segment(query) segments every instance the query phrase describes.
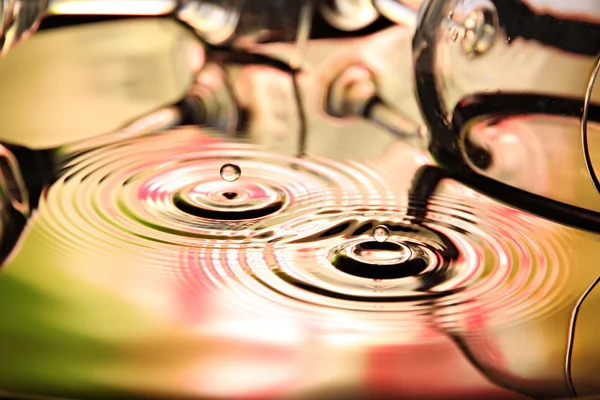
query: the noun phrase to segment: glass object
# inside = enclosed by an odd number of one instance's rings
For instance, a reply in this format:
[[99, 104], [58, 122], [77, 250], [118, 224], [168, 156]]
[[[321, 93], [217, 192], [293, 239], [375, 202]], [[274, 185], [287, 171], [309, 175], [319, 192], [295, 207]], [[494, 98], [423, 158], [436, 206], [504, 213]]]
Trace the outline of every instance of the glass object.
[[[593, 145], [597, 139], [597, 94], [594, 80], [598, 70], [600, 5], [590, 1], [567, 2], [541, 1], [429, 1], [421, 8], [414, 40], [414, 74], [420, 109], [430, 131], [430, 150], [439, 165], [448, 171], [448, 175], [515, 207], [573, 227], [598, 232], [598, 179], [594, 168], [598, 147]], [[469, 340], [459, 339], [471, 355], [493, 378], [526, 393], [536, 383], [526, 373], [516, 374], [500, 362], [502, 345], [477, 339]], [[566, 392], [575, 397], [583, 391], [594, 393], [597, 383], [593, 377], [593, 362], [579, 357], [577, 367], [573, 366], [572, 350], [576, 336], [578, 301], [571, 316], [565, 363]], [[594, 289], [597, 278], [591, 275], [586, 287], [581, 288], [580, 302]], [[539, 396], [556, 396], [565, 389], [551, 384]], [[581, 338], [587, 338], [591, 331], [579, 332]]]
[[[479, 189], [533, 212], [587, 229], [596, 229], [598, 222], [598, 194], [588, 173], [582, 149], [580, 128], [586, 89], [596, 62], [598, 29], [600, 9], [595, 2], [581, 1], [572, 3], [540, 1], [525, 2], [463, 1], [428, 2], [422, 11], [421, 20], [414, 41], [416, 86], [422, 112], [431, 130], [431, 150], [437, 161], [455, 173], [474, 183]], [[590, 141], [594, 140], [597, 128], [594, 121], [596, 103], [593, 93], [587, 125]], [[591, 157], [595, 159], [596, 147], [590, 146]]]
[[3, 52], [10, 50], [16, 42], [29, 36], [36, 31], [42, 19], [51, 16], [82, 15], [93, 16], [173, 16], [189, 25], [207, 43], [217, 46], [229, 46], [250, 51], [255, 50], [257, 44], [273, 42], [293, 42], [297, 40], [301, 22], [311, 15], [303, 10], [309, 3], [298, 0], [289, 1], [273, 0], [268, 1], [246, 0], [143, 0], [139, 1], [121, 0], [16, 0], [4, 2], [0, 6], [0, 13], [3, 17], [4, 22], [0, 30]]

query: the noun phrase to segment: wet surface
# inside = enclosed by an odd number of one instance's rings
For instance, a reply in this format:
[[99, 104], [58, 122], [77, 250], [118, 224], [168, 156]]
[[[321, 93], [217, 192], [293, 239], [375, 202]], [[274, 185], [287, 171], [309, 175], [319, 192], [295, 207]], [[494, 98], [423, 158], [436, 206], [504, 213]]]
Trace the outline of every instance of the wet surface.
[[[566, 394], [563, 366], [570, 311], [596, 272], [593, 236], [531, 216], [481, 196], [454, 181], [445, 181], [428, 203], [405, 194], [413, 175], [398, 174], [385, 159], [366, 163], [342, 162], [313, 155], [300, 159], [263, 151], [250, 145], [221, 142], [208, 130], [185, 129], [146, 137], [84, 153], [66, 163], [60, 179], [46, 191], [20, 252], [3, 272], [0, 282], [2, 311], [0, 351], [7, 362], [0, 365], [0, 384], [9, 390], [61, 395], [121, 392], [165, 396], [273, 396], [309, 394], [320, 397], [337, 387], [399, 396], [468, 397]], [[236, 182], [224, 182], [219, 173], [221, 165], [233, 161], [244, 172]], [[381, 224], [390, 230], [385, 243], [373, 239], [373, 229]], [[218, 214], [193, 213], [177, 204], [180, 195], [192, 209], [210, 208]], [[425, 370], [448, 379], [425, 380]], [[232, 199], [218, 193], [238, 193]]]

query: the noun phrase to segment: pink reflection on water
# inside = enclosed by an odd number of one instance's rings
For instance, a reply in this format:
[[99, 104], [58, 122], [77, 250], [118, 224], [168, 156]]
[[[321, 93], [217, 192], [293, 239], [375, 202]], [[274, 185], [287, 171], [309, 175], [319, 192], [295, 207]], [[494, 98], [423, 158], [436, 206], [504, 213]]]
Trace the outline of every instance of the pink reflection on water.
[[390, 396], [397, 399], [499, 399], [526, 399], [526, 397], [498, 387], [493, 384], [470, 364], [454, 343], [448, 340], [440, 340], [433, 342], [424, 342], [420, 344], [393, 346], [395, 345], [382, 346], [371, 350], [367, 359], [366, 372], [365, 378], [371, 392], [383, 398]]

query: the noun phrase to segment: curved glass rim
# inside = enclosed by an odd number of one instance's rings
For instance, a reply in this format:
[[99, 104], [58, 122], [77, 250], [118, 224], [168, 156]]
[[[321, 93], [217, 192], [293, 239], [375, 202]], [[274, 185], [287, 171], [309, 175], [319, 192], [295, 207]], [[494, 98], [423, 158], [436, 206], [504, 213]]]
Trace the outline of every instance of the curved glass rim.
[[[508, 115], [515, 114], [533, 114], [569, 116], [581, 118], [585, 98], [577, 99], [527, 93], [504, 93], [502, 101], [498, 101], [498, 95], [490, 94], [476, 94], [470, 97], [467, 107], [462, 107], [451, 114], [451, 118], [438, 96], [438, 81], [433, 73], [436, 60], [435, 47], [430, 45], [437, 39], [438, 29], [429, 29], [428, 21], [440, 21], [444, 16], [446, 0], [431, 0], [423, 5], [421, 24], [417, 26], [413, 41], [413, 69], [417, 98], [421, 113], [431, 133], [430, 152], [438, 164], [448, 172], [446, 177], [460, 182], [504, 203], [527, 212], [558, 223], [596, 233], [600, 233], [600, 213], [574, 205], [558, 201], [525, 191], [477, 173], [470, 168], [463, 156], [460, 143], [462, 125], [470, 115], [479, 115], [477, 107], [486, 102], [486, 110], [494, 109], [494, 114]], [[559, 43], [548, 42], [541, 32], [539, 37], [527, 37], [563, 51], [581, 53], [572, 47], [569, 40]], [[600, 105], [589, 105], [588, 121], [600, 122]], [[594, 25], [596, 32], [600, 35], [600, 26]], [[579, 27], [579, 22], [571, 21], [566, 24], [572, 23]], [[503, 1], [495, 0], [494, 6]], [[589, 55], [589, 49], [585, 49], [584, 53]], [[596, 54], [600, 49], [600, 45], [596, 48]], [[514, 0], [510, 3], [521, 2]]]

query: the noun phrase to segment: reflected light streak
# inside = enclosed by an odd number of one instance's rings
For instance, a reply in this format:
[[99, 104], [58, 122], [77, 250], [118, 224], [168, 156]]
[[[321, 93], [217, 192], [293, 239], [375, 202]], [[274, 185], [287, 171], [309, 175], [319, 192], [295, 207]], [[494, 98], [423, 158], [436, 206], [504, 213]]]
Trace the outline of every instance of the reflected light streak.
[[277, 345], [297, 346], [302, 344], [304, 338], [304, 334], [294, 321], [284, 320], [277, 321], [253, 318], [244, 319], [237, 317], [236, 318], [220, 319], [203, 325], [194, 331], [214, 337], [225, 338], [237, 340], [248, 341]]
[[223, 357], [219, 357], [199, 364], [188, 373], [185, 380], [189, 386], [193, 385], [201, 396], [227, 398], [276, 398], [284, 392], [286, 387], [296, 379], [298, 372], [294, 366], [281, 360], [277, 360], [254, 357], [249, 360], [243, 357], [228, 359]]
[[80, 142], [71, 145], [67, 145], [62, 151], [65, 153], [76, 153], [90, 148], [104, 146], [136, 137], [158, 132], [174, 125], [181, 121], [181, 113], [176, 107], [169, 107], [158, 110], [137, 120], [120, 130], [113, 133], [102, 135]]
[[441, 335], [436, 331], [432, 331], [420, 322], [415, 322], [413, 330], [404, 330], [396, 332], [392, 334], [384, 328], [375, 325], [366, 321], [362, 323], [358, 321], [349, 321], [346, 326], [353, 326], [354, 332], [339, 332], [323, 334], [318, 340], [324, 344], [324, 347], [333, 349], [338, 348], [360, 349], [366, 346], [380, 345], [391, 341], [399, 345], [404, 343], [409, 344], [430, 340]]
[[139, 0], [52, 0], [48, 10], [50, 14], [67, 15], [141, 15], [145, 16], [164, 15], [175, 11], [176, 7], [176, 2], [171, 0], [147, 0], [143, 1]]

